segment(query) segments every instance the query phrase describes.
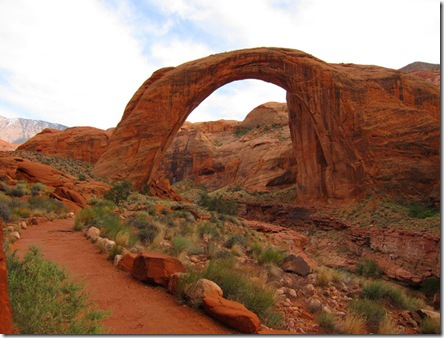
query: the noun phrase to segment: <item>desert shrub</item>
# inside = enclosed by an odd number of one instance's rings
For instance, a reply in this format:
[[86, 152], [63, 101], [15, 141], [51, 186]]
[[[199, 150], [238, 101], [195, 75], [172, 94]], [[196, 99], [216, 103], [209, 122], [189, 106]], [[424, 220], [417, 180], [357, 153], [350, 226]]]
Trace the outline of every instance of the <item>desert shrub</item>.
[[190, 238], [182, 236], [183, 235], [177, 235], [172, 238], [172, 249], [174, 254], [177, 255], [181, 253], [182, 252], [186, 252], [190, 250], [195, 246], [193, 242]]
[[439, 209], [438, 209], [434, 207], [429, 207], [422, 203], [418, 203], [412, 202], [407, 205], [408, 211], [409, 216], [414, 218], [423, 219], [439, 214]]
[[139, 231], [138, 235], [141, 242], [145, 244], [151, 244], [158, 235], [160, 233], [160, 229], [159, 226], [152, 222], [150, 223], [146, 223], [143, 228], [139, 228]]
[[241, 303], [250, 310], [257, 314], [259, 318], [267, 324], [267, 319], [269, 318], [275, 320], [277, 316], [273, 315], [272, 307], [274, 304], [274, 292], [263, 285], [256, 283], [251, 280], [240, 271], [235, 268], [235, 263], [233, 259], [227, 258], [229, 259], [212, 259], [204, 272], [202, 277], [213, 281], [220, 286], [224, 293], [224, 297]]
[[234, 134], [238, 137], [242, 137], [241, 136], [245, 135], [253, 129], [254, 128], [240, 127], [236, 127], [235, 132], [234, 130]]
[[421, 292], [423, 292], [426, 296], [430, 297], [434, 295], [435, 293], [440, 291], [440, 279], [438, 278], [430, 278], [422, 282], [422, 283], [420, 287]]
[[365, 284], [361, 294], [361, 298], [365, 298], [374, 300], [378, 301], [382, 301], [392, 306], [396, 307], [400, 309], [413, 310], [417, 309], [419, 305], [418, 301], [412, 298], [407, 296], [403, 291], [396, 287], [384, 282], [380, 281], [373, 281]]
[[377, 332], [378, 335], [389, 335], [400, 334], [400, 332], [394, 321], [388, 316], [386, 316], [381, 322], [379, 325]]
[[441, 333], [440, 326], [440, 321], [437, 319], [429, 318], [431, 317], [426, 317], [421, 321], [420, 325], [420, 329], [421, 333], [426, 334], [439, 334]]
[[217, 226], [211, 223], [207, 222], [203, 222], [198, 225], [198, 233], [201, 239], [202, 238], [207, 237], [211, 239], [217, 239], [221, 237], [221, 234]]
[[101, 233], [103, 236], [115, 241], [118, 234], [122, 236], [128, 237], [128, 245], [133, 245], [137, 239], [131, 231], [128, 225], [122, 222], [119, 216], [114, 213], [107, 207], [95, 206], [93, 207], [86, 208], [77, 213], [75, 220], [74, 229], [79, 230], [92, 226], [102, 229]]
[[238, 210], [238, 206], [235, 200], [224, 200], [222, 195], [219, 194], [214, 197], [209, 196], [205, 191], [200, 194], [200, 199], [198, 204], [211, 211], [215, 211], [222, 214], [233, 215], [237, 214]]
[[104, 196], [105, 199], [112, 201], [117, 205], [121, 205], [123, 202], [127, 200], [131, 193], [132, 192], [134, 191], [134, 187], [132, 185], [129, 181], [122, 181], [124, 182], [115, 183], [114, 185]]
[[60, 214], [68, 212], [68, 208], [61, 202], [53, 199], [51, 198], [46, 198], [38, 196], [33, 196], [28, 199], [28, 203], [31, 209], [37, 210], [41, 210], [45, 212], [53, 212], [56, 214], [60, 215]]
[[357, 299], [350, 301], [349, 308], [351, 312], [364, 318], [367, 324], [371, 330], [376, 331], [379, 327], [380, 323], [383, 321], [386, 316], [386, 311], [382, 305], [378, 303], [373, 300], [364, 298], [365, 299]]
[[378, 278], [382, 275], [382, 270], [376, 261], [371, 259], [362, 258], [357, 261], [355, 270], [356, 274], [367, 277]]
[[352, 334], [356, 335], [359, 334], [361, 335], [365, 333], [365, 320], [360, 316], [356, 314], [350, 313], [348, 313], [344, 319], [339, 325], [339, 329], [340, 333], [345, 334]]
[[243, 246], [247, 244], [247, 240], [243, 235], [239, 234], [233, 234], [229, 236], [229, 238], [225, 241], [224, 246], [227, 248], [231, 248], [236, 244], [242, 245]]
[[9, 222], [11, 219], [11, 212], [9, 206], [5, 204], [0, 204], [0, 219], [1, 219], [5, 222]]
[[285, 251], [281, 250], [272, 247], [268, 247], [260, 253], [257, 259], [260, 264], [273, 263], [271, 264], [279, 265], [281, 264], [286, 256]]
[[322, 311], [316, 316], [316, 320], [320, 327], [322, 327], [328, 333], [337, 333], [338, 330], [335, 324], [337, 320], [335, 316], [331, 313], [326, 312]]
[[38, 183], [34, 183], [31, 187], [31, 196], [38, 196], [40, 193], [45, 187], [45, 185], [41, 183], [37, 182]]
[[55, 264], [44, 260], [39, 250], [35, 248], [31, 248], [20, 262], [15, 253], [7, 255], [8, 277], [8, 288], [14, 322], [21, 334], [99, 334], [104, 332], [99, 322], [108, 315], [97, 309], [89, 300], [83, 286], [70, 280], [67, 274]]
[[26, 192], [23, 186], [21, 185], [16, 185], [16, 186], [12, 188], [7, 192], [8, 194], [9, 195], [15, 197], [20, 197], [18, 198], [25, 196]]

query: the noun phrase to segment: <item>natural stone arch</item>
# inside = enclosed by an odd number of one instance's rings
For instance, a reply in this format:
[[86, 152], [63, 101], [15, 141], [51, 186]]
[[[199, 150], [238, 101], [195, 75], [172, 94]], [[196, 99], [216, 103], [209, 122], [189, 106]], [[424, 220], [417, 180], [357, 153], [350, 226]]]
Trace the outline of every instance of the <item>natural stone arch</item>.
[[[301, 51], [281, 48], [255, 48], [218, 54], [186, 63], [176, 67], [164, 68], [157, 71], [138, 89], [126, 107], [124, 114], [111, 139], [107, 150], [99, 160], [94, 169], [96, 175], [112, 179], [129, 180], [140, 190], [147, 184], [153, 184], [158, 165], [177, 132], [191, 112], [214, 91], [224, 85], [237, 80], [256, 79], [272, 83], [286, 90], [290, 129], [298, 163], [296, 182], [298, 199], [305, 201], [323, 199], [348, 199], [360, 196], [371, 179], [370, 173], [375, 170], [374, 161], [368, 161], [367, 133], [363, 132], [361, 112], [356, 111], [358, 106], [364, 111], [374, 111], [373, 103], [365, 99], [369, 90], [367, 75], [375, 71], [362, 69], [360, 75], [350, 74], [346, 65], [331, 65]], [[382, 89], [376, 83], [369, 89], [378, 92]], [[366, 128], [371, 128], [373, 124], [368, 124]]]

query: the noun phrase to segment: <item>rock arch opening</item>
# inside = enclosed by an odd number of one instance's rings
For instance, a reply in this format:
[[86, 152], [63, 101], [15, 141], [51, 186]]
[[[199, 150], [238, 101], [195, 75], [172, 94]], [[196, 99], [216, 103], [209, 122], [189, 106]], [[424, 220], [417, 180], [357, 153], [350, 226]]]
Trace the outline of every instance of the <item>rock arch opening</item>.
[[[418, 110], [424, 111], [422, 115], [428, 130], [434, 134], [439, 131], [434, 124], [439, 112], [439, 89], [422, 88], [430, 95], [419, 100], [408, 99], [408, 81], [403, 82], [399, 72], [385, 70], [381, 72], [382, 67], [339, 65], [328, 64], [302, 51], [280, 48], [254, 48], [212, 55], [176, 67], [164, 68], [157, 71], [139, 88], [127, 105], [122, 118], [110, 140], [109, 146], [97, 163], [94, 169], [96, 175], [115, 180], [130, 180], [140, 191], [146, 184], [155, 185], [155, 172], [167, 148], [191, 112], [215, 90], [233, 81], [248, 79], [255, 79], [271, 83], [284, 89], [289, 113], [289, 124], [295, 153], [298, 160], [298, 170], [296, 180], [296, 194], [301, 201], [326, 200], [345, 200], [362, 196], [367, 186], [384, 175], [383, 168], [393, 164], [407, 166], [403, 172], [411, 172], [418, 163], [399, 161], [405, 154], [398, 151], [395, 145], [406, 141], [416, 132], [399, 125], [399, 113], [402, 109], [402, 118], [418, 118]], [[387, 188], [399, 187], [405, 189], [405, 179], [401, 176], [393, 178]], [[423, 164], [432, 172], [439, 172], [439, 162], [426, 159]], [[423, 140], [425, 147], [436, 151], [436, 137]], [[395, 95], [398, 90], [403, 90], [403, 97]], [[384, 116], [383, 123], [377, 119]], [[387, 156], [387, 151], [392, 149], [392, 153]]]

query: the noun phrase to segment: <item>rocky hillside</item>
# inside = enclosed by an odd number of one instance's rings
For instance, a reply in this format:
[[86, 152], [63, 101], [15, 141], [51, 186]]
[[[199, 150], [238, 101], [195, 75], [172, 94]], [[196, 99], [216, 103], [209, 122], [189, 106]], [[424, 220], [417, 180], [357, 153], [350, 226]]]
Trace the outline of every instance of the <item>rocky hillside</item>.
[[241, 187], [251, 192], [260, 192], [286, 188], [295, 183], [296, 161], [293, 150], [288, 123], [288, 113], [286, 103], [269, 102], [259, 106], [251, 111], [242, 122], [236, 121], [220, 121], [196, 123], [185, 123], [176, 136], [162, 161], [158, 175], [169, 179], [172, 184], [186, 179], [203, 185], [210, 190], [214, 190], [228, 186], [233, 188]]
[[46, 128], [51, 128], [55, 129], [60, 130], [66, 129], [68, 127], [63, 125], [44, 121], [28, 119], [20, 118], [7, 118], [0, 116], [0, 139], [15, 144], [21, 144], [29, 139]]
[[440, 87], [440, 64], [433, 64], [422, 62], [414, 62], [398, 70], [415, 75], [427, 81]]

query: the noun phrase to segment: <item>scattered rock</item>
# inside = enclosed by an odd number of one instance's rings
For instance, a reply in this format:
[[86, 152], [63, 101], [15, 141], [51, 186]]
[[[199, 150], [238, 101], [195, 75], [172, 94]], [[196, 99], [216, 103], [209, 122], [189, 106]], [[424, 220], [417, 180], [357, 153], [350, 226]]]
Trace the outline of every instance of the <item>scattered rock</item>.
[[180, 261], [175, 258], [165, 254], [154, 252], [142, 253], [138, 254], [134, 261], [133, 267], [131, 272], [132, 276], [140, 281], [163, 285], [167, 288], [169, 279], [172, 274], [178, 272], [185, 272], [185, 269]]
[[284, 271], [288, 272], [295, 273], [302, 276], [306, 276], [312, 272], [313, 270], [306, 260], [300, 256], [297, 256], [293, 254], [291, 254], [285, 258], [281, 266]]
[[100, 229], [97, 228], [93, 226], [92, 226], [87, 230], [86, 235], [87, 239], [92, 239], [93, 241], [97, 240], [97, 239], [100, 235]]
[[312, 298], [310, 298], [307, 303], [307, 306], [310, 312], [313, 313], [317, 313], [321, 311], [323, 307], [321, 302], [319, 300]]
[[27, 229], [28, 226], [27, 225], [25, 221], [21, 221], [20, 224], [21, 229]]
[[9, 239], [13, 239], [17, 240], [21, 238], [20, 233], [16, 231], [12, 231], [14, 232], [9, 233], [7, 237]]
[[230, 327], [235, 329], [243, 333], [255, 333], [259, 331], [261, 327], [260, 321], [256, 314], [247, 309], [244, 305], [237, 302], [225, 299], [221, 297], [208, 296], [203, 299], [203, 309], [211, 316]]
[[114, 257], [113, 264], [116, 268], [117, 267], [119, 263], [122, 259], [122, 255], [117, 255]]
[[178, 294], [179, 290], [179, 285], [180, 281], [183, 277], [183, 276], [187, 275], [187, 273], [179, 272], [175, 272], [177, 273], [173, 273], [170, 277], [167, 288], [168, 288], [168, 292], [174, 295]]
[[223, 297], [223, 292], [221, 288], [217, 284], [210, 280], [202, 278], [195, 282], [184, 287], [184, 294], [188, 301], [191, 306], [200, 306], [204, 297], [210, 296], [219, 297]]

